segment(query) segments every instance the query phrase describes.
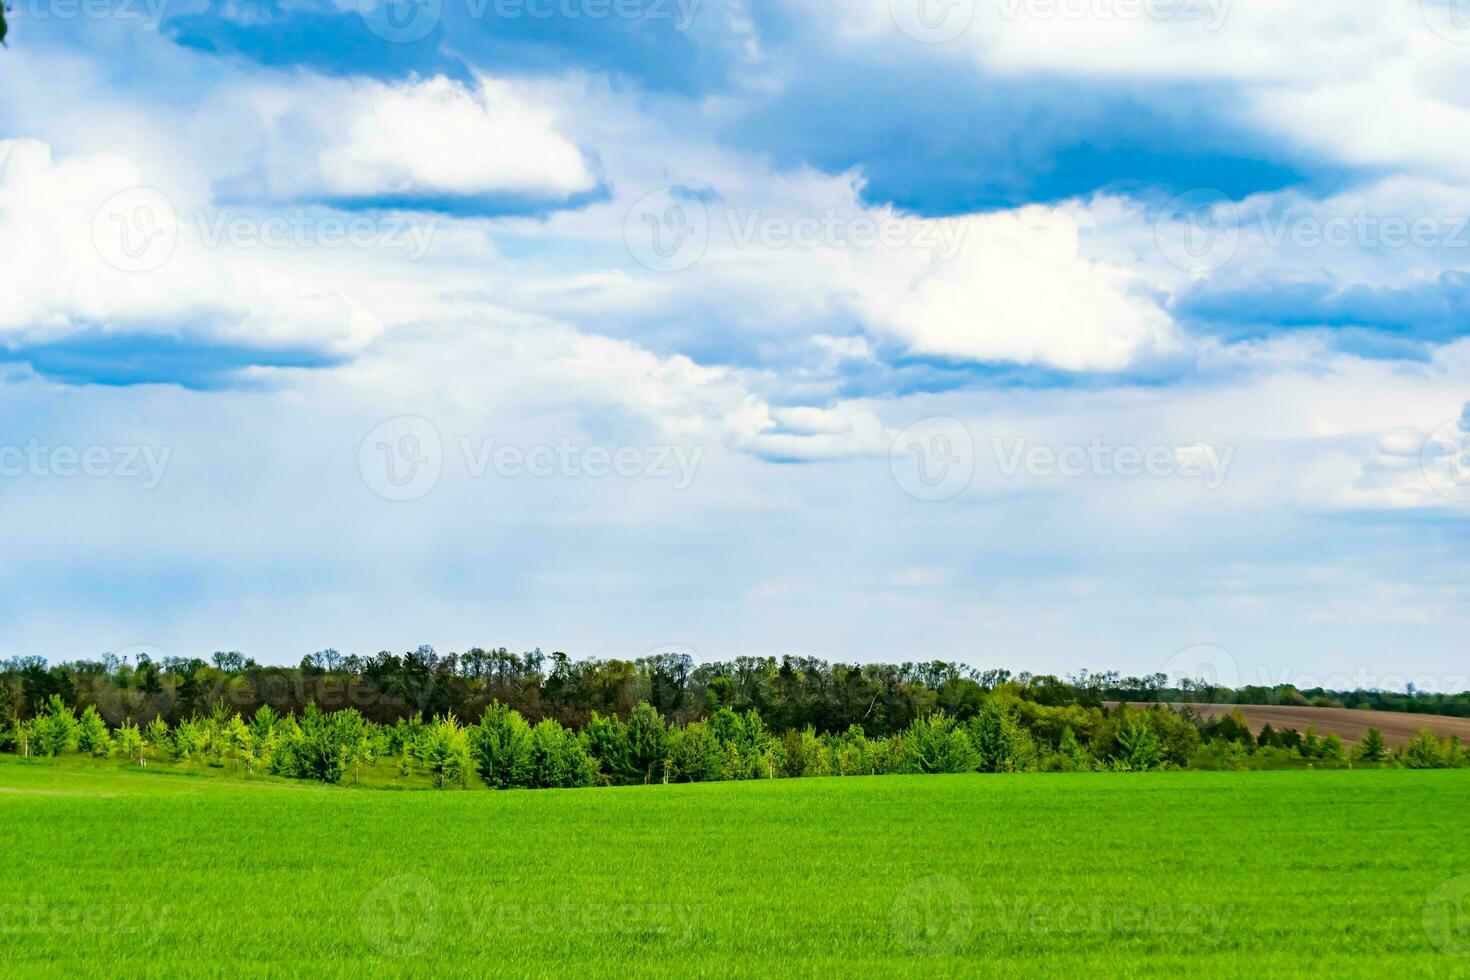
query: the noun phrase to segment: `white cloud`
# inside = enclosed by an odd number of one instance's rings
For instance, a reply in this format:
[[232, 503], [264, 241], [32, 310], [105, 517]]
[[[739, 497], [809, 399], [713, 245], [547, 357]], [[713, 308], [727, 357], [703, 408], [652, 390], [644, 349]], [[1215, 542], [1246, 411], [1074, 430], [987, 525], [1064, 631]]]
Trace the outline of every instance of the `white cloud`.
[[[1459, 507], [1426, 485], [1421, 444], [1470, 394], [1463, 341], [1423, 365], [1356, 360], [1305, 334], [1237, 345], [1181, 336], [1159, 299], [1190, 279], [1160, 259], [1144, 204], [1115, 196], [936, 222], [897, 215], [862, 203], [860, 175], [788, 171], [709, 137], [739, 106], [636, 93], [599, 80], [380, 83], [285, 73], [189, 51], [160, 38], [124, 68], [13, 50], [23, 80], [0, 97], [10, 127], [53, 143], [0, 143], [0, 332], [43, 339], [94, 328], [199, 331], [213, 339], [292, 344], [354, 355], [332, 370], [255, 372], [269, 385], [204, 394], [161, 385], [107, 390], [46, 385], [12, 367], [1, 390], [10, 441], [171, 447], [170, 471], [158, 488], [70, 479], [3, 482], [13, 616], [0, 639], [13, 649], [70, 655], [147, 641], [180, 653], [225, 646], [284, 661], [312, 648], [498, 642], [631, 655], [677, 638], [709, 656], [787, 650], [864, 660], [911, 647], [917, 622], [928, 654], [1062, 671], [1099, 660], [1142, 673], [1188, 643], [1223, 640], [1247, 663], [1279, 650], [1413, 650], [1398, 624], [1426, 621], [1417, 660], [1430, 663], [1464, 627], [1463, 574], [1382, 514], [1382, 533], [1358, 535], [1334, 512]], [[1239, 5], [1214, 35], [1165, 24], [978, 23], [968, 42], [904, 49], [966, 60], [988, 72], [1229, 81], [1218, 93], [1249, 119], [1334, 160], [1428, 171], [1299, 205], [1326, 215], [1356, 207], [1462, 214], [1459, 75], [1449, 56], [1377, 5]], [[565, 201], [607, 173], [614, 198], [544, 219], [444, 221], [424, 261], [409, 266], [374, 249], [205, 247], [192, 217], [225, 178], [247, 172], [265, 197], [523, 194]], [[695, 481], [475, 478], [458, 455], [460, 437], [518, 445], [694, 444], [705, 450]], [[1038, 445], [1216, 446], [1235, 449], [1227, 480], [1211, 491], [1199, 479], [1003, 477], [991, 455], [993, 434]], [[971, 362], [1002, 361], [1082, 371], [1124, 370], [1182, 352], [1199, 372], [1178, 385], [892, 392], [882, 359], [895, 350]], [[641, 192], [676, 183], [710, 191], [710, 247], [693, 268], [663, 276], [639, 267], [623, 248], [624, 218]], [[431, 496], [404, 506], [377, 499], [355, 467], [363, 436], [401, 413], [432, 418], [444, 440], [445, 475]], [[155, 271], [125, 274], [102, 261], [91, 238], [95, 210], [111, 193], [142, 183], [167, 191], [179, 218], [175, 253]], [[932, 415], [963, 419], [981, 456], [968, 487], [944, 504], [909, 497], [890, 468], [894, 432]], [[1229, 273], [1325, 267], [1365, 282], [1423, 278], [1448, 264], [1441, 255], [1266, 247], [1246, 235]], [[784, 225], [827, 215], [904, 230], [899, 247], [736, 241], [751, 218]], [[958, 234], [947, 258], [914, 242], [943, 228]], [[176, 588], [181, 570], [197, 570], [208, 594]], [[146, 93], [167, 84], [179, 95], [163, 106]]]
[[[1126, 268], [1082, 256], [1079, 239], [1087, 212], [1078, 206], [1030, 206], [1014, 211], [952, 219], [961, 222], [962, 245], [952, 259], [911, 249], [859, 252], [853, 272], [853, 306], [860, 319], [878, 334], [898, 339], [915, 353], [976, 361], [1001, 361], [1079, 371], [1116, 371], [1180, 350], [1183, 343], [1148, 285]], [[910, 219], [916, 229], [927, 223], [920, 219]]]
[[[967, 60], [990, 71], [1017, 72], [1051, 71], [1090, 76], [1232, 79], [1247, 81], [1352, 77], [1356, 66], [1402, 49], [1406, 37], [1429, 34], [1416, 3], [1400, 5], [1364, 0], [1343, 0], [1329, 5], [1302, 0], [1253, 3], [1230, 0], [993, 0], [952, 4], [930, 12], [930, 18], [955, 34], [948, 43], [922, 46], [938, 57]], [[857, 41], [887, 40], [914, 49], [915, 39], [901, 32], [904, 9], [913, 7], [916, 0], [853, 0], [846, 10], [846, 35]], [[797, 0], [819, 17], [830, 5]]]
[[[853, 41], [965, 66], [987, 74], [1098, 79], [1111, 83], [1174, 81], [1232, 84], [1234, 90], [1213, 92], [1217, 119], [1255, 127], [1290, 145], [1354, 166], [1386, 166], [1462, 180], [1470, 171], [1470, 108], [1464, 94], [1470, 87], [1470, 66], [1465, 59], [1470, 30], [1453, 18], [1454, 3], [1421, 0], [1399, 3], [1366, 0], [1246, 2], [1242, 0], [998, 0], [934, 7], [940, 18], [953, 18], [956, 36], [946, 44], [920, 44], [896, 27], [894, 9], [910, 7], [919, 0], [853, 0], [843, 8], [845, 35]], [[830, 5], [794, 0], [820, 26]]]
[[[677, 203], [699, 235], [684, 240], [690, 251], [676, 272], [591, 277], [577, 269], [561, 269], [550, 278], [507, 283], [503, 295], [512, 302], [554, 314], [653, 320], [711, 317], [738, 323], [744, 343], [763, 337], [799, 338], [802, 348], [816, 344], [833, 370], [842, 360], [873, 361], [877, 342], [914, 354], [966, 362], [1019, 364], [1074, 371], [1122, 371], [1187, 351], [1187, 344], [1161, 305], [1162, 285], [1180, 277], [1179, 270], [1144, 267], [1130, 254], [1102, 255], [1088, 248], [1090, 234], [1100, 221], [1152, 237], [1148, 219], [1135, 204], [1112, 198], [930, 219], [864, 203], [860, 174], [823, 175], [806, 169], [774, 173], [763, 161], [747, 159], [719, 173], [705, 200]], [[597, 240], [609, 225], [634, 237], [663, 221], [668, 200], [656, 195], [656, 213], [642, 214], [644, 186], [620, 184], [617, 197], [579, 214], [556, 217], [551, 226], [569, 236]], [[821, 327], [861, 328], [867, 336], [836, 337]], [[618, 247], [615, 259], [628, 266], [628, 254]], [[558, 293], [556, 285], [571, 282], [578, 287]]]
[[129, 160], [110, 154], [81, 155], [55, 160], [45, 142], [24, 139], [0, 141], [0, 263], [7, 271], [0, 283], [0, 336], [15, 341], [50, 343], [82, 332], [172, 334], [252, 346], [272, 345], [343, 352], [359, 348], [380, 329], [376, 321], [328, 276], [314, 275], [280, 249], [243, 250], [226, 245], [210, 248], [187, 201], [169, 201]]
[[231, 186], [277, 198], [430, 198], [505, 195], [560, 201], [595, 188], [598, 180], [578, 147], [558, 130], [557, 112], [528, 86], [481, 76], [471, 87], [443, 76], [391, 85], [369, 80], [340, 81], [311, 78], [286, 90], [256, 92], [252, 99], [266, 131], [260, 166], [245, 182]]

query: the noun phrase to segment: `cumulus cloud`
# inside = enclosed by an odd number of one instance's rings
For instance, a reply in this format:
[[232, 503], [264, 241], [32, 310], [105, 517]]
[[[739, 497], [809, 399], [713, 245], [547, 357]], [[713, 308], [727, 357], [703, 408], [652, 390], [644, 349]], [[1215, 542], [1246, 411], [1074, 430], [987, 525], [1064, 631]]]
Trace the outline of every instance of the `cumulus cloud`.
[[[952, 256], [906, 250], [876, 250], [858, 256], [853, 306], [860, 319], [878, 334], [896, 339], [917, 354], [985, 362], [1008, 362], [1078, 371], [1123, 371], [1143, 361], [1179, 351], [1182, 341], [1148, 285], [1127, 268], [1083, 256], [1079, 241], [1086, 215], [1081, 209], [1034, 206], [1009, 212], [952, 219], [960, 245]], [[909, 222], [917, 235], [928, 222], [916, 219]]]
[[248, 175], [222, 185], [228, 195], [258, 194], [268, 198], [326, 200], [346, 204], [416, 204], [439, 209], [508, 209], [561, 202], [596, 189], [599, 180], [581, 150], [557, 128], [557, 113], [527, 86], [483, 76], [468, 84], [442, 77], [390, 84], [375, 81], [308, 79], [288, 90], [265, 90], [253, 97], [266, 132], [258, 166]]
[[37, 140], [0, 140], [0, 262], [8, 271], [0, 285], [0, 339], [12, 347], [61, 342], [84, 334], [162, 334], [248, 347], [279, 347], [341, 353], [359, 348], [379, 330], [376, 319], [328, 279], [298, 268], [278, 249], [245, 250], [207, 241], [190, 205], [148, 185], [145, 176], [127, 159], [108, 154], [85, 154], [55, 159], [49, 146]]
[[[1274, 193], [1234, 204], [1321, 219], [1365, 209], [1398, 216], [1463, 214], [1462, 68], [1409, 4], [1231, 4], [1221, 24], [1037, 16], [1043, 4], [976, 4], [970, 28], [950, 44], [920, 45], [896, 30], [890, 1], [862, 3], [830, 44], [858, 46], [804, 74], [786, 71], [809, 35], [738, 17], [749, 73], [727, 89], [718, 67], [697, 81], [706, 98], [647, 94], [636, 77], [517, 75], [515, 81], [408, 76], [388, 57], [375, 80], [314, 75], [289, 57], [229, 58], [161, 36], [91, 48], [82, 34], [11, 52], [21, 83], [0, 94], [7, 129], [47, 139], [0, 143], [0, 343], [15, 350], [101, 332], [316, 351], [310, 371], [245, 360], [259, 384], [206, 392], [165, 385], [62, 387], [7, 365], [0, 395], [15, 441], [171, 447], [170, 471], [155, 489], [68, 479], [4, 482], [14, 616], [0, 638], [17, 649], [70, 654], [147, 641], [181, 652], [225, 643], [271, 659], [296, 659], [308, 637], [350, 648], [494, 641], [633, 655], [676, 637], [708, 655], [786, 649], [860, 659], [912, 644], [915, 621], [932, 656], [976, 657], [979, 635], [1006, 661], [1063, 672], [1094, 656], [1145, 671], [1188, 643], [1224, 638], [1247, 663], [1257, 648], [1404, 649], [1399, 620], [1422, 613], [1440, 647], [1463, 631], [1463, 590], [1418, 545], [1463, 516], [1461, 407], [1470, 391], [1470, 347], [1437, 332], [1417, 362], [1355, 358], [1310, 331], [1229, 339], [1193, 335], [1183, 294], [1203, 281], [1249, 293], [1269, 271], [1290, 283], [1433, 285], [1459, 260], [1450, 244], [1389, 250], [1268, 243], [1269, 225], [1243, 230], [1231, 261], [1210, 272], [1176, 267], [1160, 254], [1153, 223], [1166, 185], [1195, 178], [1162, 151], [1139, 165], [1107, 111], [1024, 153], [999, 136], [986, 150], [1005, 166], [1032, 171], [1078, 143], [1136, 182], [1091, 196], [985, 213], [942, 199], [933, 219], [882, 207], [863, 194], [880, 141], [851, 140], [852, 158], [819, 173], [750, 138], [732, 147], [725, 125], [787, 86], [830, 87], [832, 113], [893, 92], [816, 75], [829, 64], [878, 64], [904, 88], [897, 115], [984, 75], [1035, 92], [1015, 116], [1047, 115], [1059, 89], [1032, 81], [1064, 75], [1121, 103], [1207, 88], [1233, 126], [1262, 129], [1306, 155], [1375, 171], [1327, 198]], [[376, 248], [256, 247], [204, 240], [221, 206], [250, 221], [378, 214], [389, 204], [442, 220], [418, 262]], [[469, 468], [491, 439], [497, 446], [695, 446], [703, 451], [694, 480], [505, 477]], [[444, 472], [432, 495], [409, 507], [380, 499], [359, 467], [365, 436], [407, 415], [436, 425]], [[1228, 451], [1225, 478], [1006, 472], [1015, 450], [1088, 447]], [[165, 262], [136, 272], [97, 245], [97, 217], [114, 195], [142, 185], [166, 195], [176, 236]], [[949, 501], [917, 499], [892, 467], [896, 434], [935, 419], [964, 426], [974, 467]], [[643, 194], [676, 184], [706, 211], [701, 254], [679, 270], [647, 268], [628, 242]], [[995, 133], [988, 102], [953, 137], [918, 147], [912, 181]], [[215, 599], [177, 588], [180, 571], [197, 571]], [[1137, 385], [1127, 377], [1162, 361], [1178, 373]], [[811, 115], [815, 138], [849, 140]], [[832, 6], [807, 4], [825, 30]]]
[[[1017, 0], [949, 5], [939, 15], [940, 27], [953, 34], [946, 44], [917, 45], [904, 31], [904, 11], [917, 6], [917, 0], [854, 0], [844, 8], [845, 35], [852, 41], [971, 67], [976, 72], [1024, 77], [1055, 76], [1122, 85], [1166, 81], [1232, 85], [1232, 109], [1218, 119], [1244, 123], [1293, 147], [1356, 167], [1388, 167], [1458, 179], [1470, 172], [1470, 108], [1464, 97], [1470, 68], [1463, 57], [1470, 31], [1455, 15], [1454, 4], [1427, 0], [1400, 4], [1353, 0], [1325, 4], [1302, 0], [1250, 4], [1228, 0], [1154, 0], [1132, 3], [1097, 0]], [[816, 7], [795, 4], [816, 16]]]
[[[951, 33], [947, 43], [934, 45], [938, 56], [970, 61], [991, 70], [1019, 72], [1054, 71], [1098, 77], [1162, 77], [1179, 79], [1300, 80], [1327, 77], [1351, 77], [1355, 66], [1401, 50], [1405, 38], [1430, 33], [1416, 8], [1356, 0], [1324, 5], [1305, 0], [1282, 0], [1269, 4], [1237, 3], [1230, 0], [1151, 0], [1147, 2], [1109, 2], [1105, 0], [997, 0], [991, 3], [955, 4], [930, 17], [930, 37]], [[884, 39], [906, 44], [923, 22], [912, 19], [915, 0], [852, 0], [845, 23], [849, 38], [869, 41]]]

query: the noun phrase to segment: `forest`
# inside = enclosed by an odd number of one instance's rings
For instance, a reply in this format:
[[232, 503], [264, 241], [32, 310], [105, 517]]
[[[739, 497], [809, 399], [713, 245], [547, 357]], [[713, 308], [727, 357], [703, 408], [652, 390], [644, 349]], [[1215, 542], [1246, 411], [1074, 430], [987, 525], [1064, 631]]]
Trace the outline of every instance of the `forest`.
[[[209, 660], [105, 658], [51, 665], [38, 658], [9, 660], [0, 671], [0, 749], [31, 757], [72, 754], [158, 765], [192, 765], [330, 782], [357, 782], [366, 771], [426, 776], [439, 787], [541, 788], [796, 777], [917, 773], [1334, 767], [1358, 765], [1445, 768], [1470, 766], [1470, 755], [1457, 739], [1423, 731], [1408, 745], [1391, 750], [1375, 728], [1353, 747], [1331, 734], [1266, 727], [1253, 734], [1238, 713], [1204, 718], [1179, 701], [1227, 702], [1241, 692], [1190, 685], [1168, 688], [1160, 674], [1142, 679], [1084, 672], [1064, 679], [940, 662], [846, 665], [802, 658], [750, 658], [700, 665], [682, 653], [631, 660], [573, 660], [565, 655], [479, 650], [444, 656], [422, 646], [404, 655], [342, 656], [330, 650], [307, 656], [295, 669], [259, 665], [237, 653], [217, 653]], [[1360, 705], [1400, 711], [1461, 703], [1458, 696], [1277, 690], [1270, 704]], [[1140, 710], [1119, 702], [1156, 701]]]

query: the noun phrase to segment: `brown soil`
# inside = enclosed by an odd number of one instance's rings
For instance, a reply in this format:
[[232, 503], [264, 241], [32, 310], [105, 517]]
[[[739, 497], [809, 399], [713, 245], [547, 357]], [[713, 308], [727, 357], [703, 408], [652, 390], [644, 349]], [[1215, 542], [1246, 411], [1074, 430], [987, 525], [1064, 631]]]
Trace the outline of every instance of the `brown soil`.
[[[1438, 715], [1356, 709], [1267, 705], [1189, 704], [1197, 715], [1212, 717], [1238, 710], [1254, 734], [1267, 722], [1275, 729], [1294, 728], [1303, 733], [1309, 726], [1321, 735], [1336, 734], [1348, 745], [1359, 741], [1370, 727], [1379, 728], [1389, 746], [1404, 746], [1422, 729], [1427, 728], [1442, 737], [1457, 733], [1463, 741], [1470, 742], [1470, 719]], [[1131, 707], [1147, 707], [1145, 703], [1129, 702]], [[1177, 708], [1186, 705], [1168, 705]]]

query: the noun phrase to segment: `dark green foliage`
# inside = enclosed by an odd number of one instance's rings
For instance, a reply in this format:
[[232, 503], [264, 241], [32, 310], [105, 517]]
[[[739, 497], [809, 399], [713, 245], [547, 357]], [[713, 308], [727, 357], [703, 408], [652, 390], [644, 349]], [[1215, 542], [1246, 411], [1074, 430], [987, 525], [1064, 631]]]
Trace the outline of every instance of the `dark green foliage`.
[[476, 770], [484, 782], [492, 788], [503, 789], [530, 786], [534, 764], [530, 729], [518, 712], [496, 701], [486, 709], [479, 724], [469, 730], [469, 748]]
[[59, 694], [52, 694], [48, 700], [46, 709], [33, 720], [32, 729], [36, 751], [40, 754], [55, 756], [75, 746], [77, 723], [73, 710], [64, 704]]
[[1341, 741], [1336, 735], [1320, 736], [1309, 726], [1298, 749], [1299, 753], [1305, 758], [1316, 760], [1325, 760], [1334, 761], [1342, 758], [1343, 750]]
[[1358, 760], [1373, 763], [1384, 761], [1388, 756], [1388, 750], [1382, 733], [1379, 729], [1370, 727], [1358, 744], [1354, 753], [1354, 758]]
[[831, 771], [830, 751], [824, 741], [811, 726], [798, 731], [789, 731], [783, 736], [781, 774], [791, 778], [828, 775]]
[[674, 730], [671, 740], [670, 753], [672, 764], [672, 778], [677, 781], [700, 782], [721, 779], [723, 775], [726, 752], [706, 721], [698, 721]]
[[1150, 770], [1158, 767], [1164, 762], [1164, 746], [1146, 719], [1139, 714], [1129, 718], [1116, 734], [1117, 750], [1110, 760], [1118, 767], [1133, 771]]
[[739, 714], [724, 707], [709, 720], [712, 734], [724, 747], [723, 779], [747, 779], [770, 778], [775, 774], [777, 756], [776, 741], [767, 730], [759, 714], [752, 710]]
[[96, 756], [105, 756], [111, 751], [112, 741], [107, 726], [94, 705], [89, 705], [83, 712], [76, 729], [76, 744], [79, 751]]
[[[1021, 725], [1012, 708], [993, 700], [986, 703], [970, 723], [969, 732], [978, 754], [977, 769], [982, 772], [1012, 772], [1029, 768], [1035, 754], [1031, 737]], [[1066, 726], [1063, 731], [1070, 734], [1072, 729]]]
[[1460, 768], [1470, 764], [1465, 751], [1456, 735], [1442, 740], [1426, 729], [1420, 731], [1407, 747], [1395, 754], [1394, 758], [1408, 768], [1418, 769]]
[[1055, 757], [1055, 768], [1061, 771], [1085, 771], [1093, 768], [1094, 760], [1077, 738], [1071, 727], [1067, 727], [1060, 738]]
[[454, 715], [450, 714], [435, 719], [433, 723], [422, 730], [411, 751], [433, 777], [435, 785], [441, 788], [451, 782], [462, 782], [470, 762], [470, 749], [465, 729], [460, 725]]
[[363, 720], [353, 708], [331, 713], [324, 713], [314, 705], [308, 705], [299, 722], [292, 719], [276, 728], [277, 744], [271, 758], [272, 771], [282, 775], [334, 783], [340, 781], [347, 763], [348, 747], [361, 735]]
[[954, 773], [974, 771], [980, 766], [981, 757], [967, 730], [959, 725], [953, 717], [936, 713], [914, 723], [904, 734], [904, 740], [909, 771], [919, 773]]
[[[50, 667], [36, 657], [0, 663], [0, 748], [29, 755], [111, 754], [113, 725], [127, 731], [125, 757], [145, 767], [153, 760], [326, 781], [373, 779], [382, 759], [402, 777], [428, 774], [436, 786], [470, 786], [472, 778], [493, 788], [565, 787], [899, 773], [1145, 770], [1168, 768], [1251, 769], [1348, 766], [1339, 737], [1265, 726], [1254, 740], [1238, 712], [1210, 718], [1153, 703], [1146, 710], [1104, 702], [1126, 682], [1107, 674], [1070, 678], [975, 671], [944, 662], [849, 666], [799, 658], [749, 658], [697, 667], [678, 654], [628, 661], [574, 661], [564, 655], [477, 650], [443, 657], [425, 646], [411, 653], [363, 658], [322, 650], [294, 669], [262, 668], [242, 655], [221, 653], [211, 659], [66, 664]], [[1425, 734], [1393, 754], [1372, 731], [1351, 760], [1419, 768], [1466, 765], [1460, 743]], [[471, 705], [481, 720], [466, 729], [456, 720], [455, 705]], [[1155, 700], [1170, 700], [1170, 690], [1151, 680], [1147, 689]], [[1289, 690], [1286, 699], [1321, 700], [1321, 693]], [[139, 707], [157, 702], [165, 710], [141, 716]], [[429, 723], [419, 705], [438, 705]], [[338, 707], [347, 690], [355, 706]]]
[[[1217, 718], [1201, 722], [1200, 727], [1201, 734], [1206, 738], [1216, 738], [1229, 742], [1244, 744], [1254, 742], [1249, 727], [1240, 711], [1236, 710], [1221, 715]], [[1265, 729], [1271, 726], [1263, 726], [1263, 734]], [[1269, 739], [1261, 744], [1269, 744]]]
[[598, 780], [598, 761], [589, 755], [583, 739], [553, 719], [544, 719], [531, 730], [530, 747], [530, 777], [529, 788], [574, 788], [594, 785]]
[[[998, 701], [1034, 739], [1040, 755], [1055, 751], [1067, 727], [1081, 743], [1099, 751], [1104, 702], [1227, 700], [1242, 704], [1329, 704], [1470, 717], [1470, 693], [1302, 690], [1286, 685], [1231, 690], [1193, 683], [1170, 689], [1163, 674], [1137, 678], [1111, 673], [1059, 677], [977, 669], [942, 661], [850, 665], [803, 657], [741, 657], [728, 662], [695, 665], [686, 654], [660, 654], [636, 660], [574, 660], [564, 654], [477, 648], [444, 656], [424, 645], [401, 655], [386, 651], [367, 656], [324, 650], [304, 658], [298, 667], [261, 666], [238, 652], [220, 652], [208, 657], [63, 662], [52, 665], [35, 656], [0, 661], [0, 727], [41, 714], [53, 693], [78, 711], [93, 703], [111, 727], [130, 719], [141, 727], [157, 715], [174, 727], [222, 702], [248, 720], [268, 706], [276, 717], [301, 716], [309, 703], [329, 712], [354, 707], [369, 721], [390, 725], [417, 715], [475, 717], [496, 700], [533, 721], [548, 717], [581, 731], [594, 713], [634, 726], [641, 702], [666, 723], [682, 725], [728, 708], [739, 716], [754, 710], [767, 730], [783, 734], [810, 726], [819, 734], [843, 733], [856, 724], [871, 736], [890, 737], [905, 731], [915, 720], [939, 711], [966, 723]], [[668, 745], [638, 752], [641, 781], [660, 781]], [[1237, 720], [1228, 715], [1202, 726], [1205, 739], [1245, 740]], [[1172, 763], [1181, 765], [1190, 747], [1154, 725]], [[1259, 747], [1283, 745], [1264, 732]]]
[[660, 779], [669, 756], [670, 736], [666, 723], [655, 707], [647, 702], [639, 702], [630, 715], [626, 727], [631, 763], [636, 773], [642, 776], [642, 782], [654, 782]]
[[607, 782], [614, 784], [627, 784], [644, 781], [642, 772], [634, 759], [627, 726], [615, 716], [605, 717], [594, 711], [590, 720], [583, 730], [588, 749], [599, 761]]
[[1267, 721], [1262, 727], [1256, 738], [1257, 745], [1260, 747], [1270, 747], [1278, 744], [1276, 732], [1273, 726]]

